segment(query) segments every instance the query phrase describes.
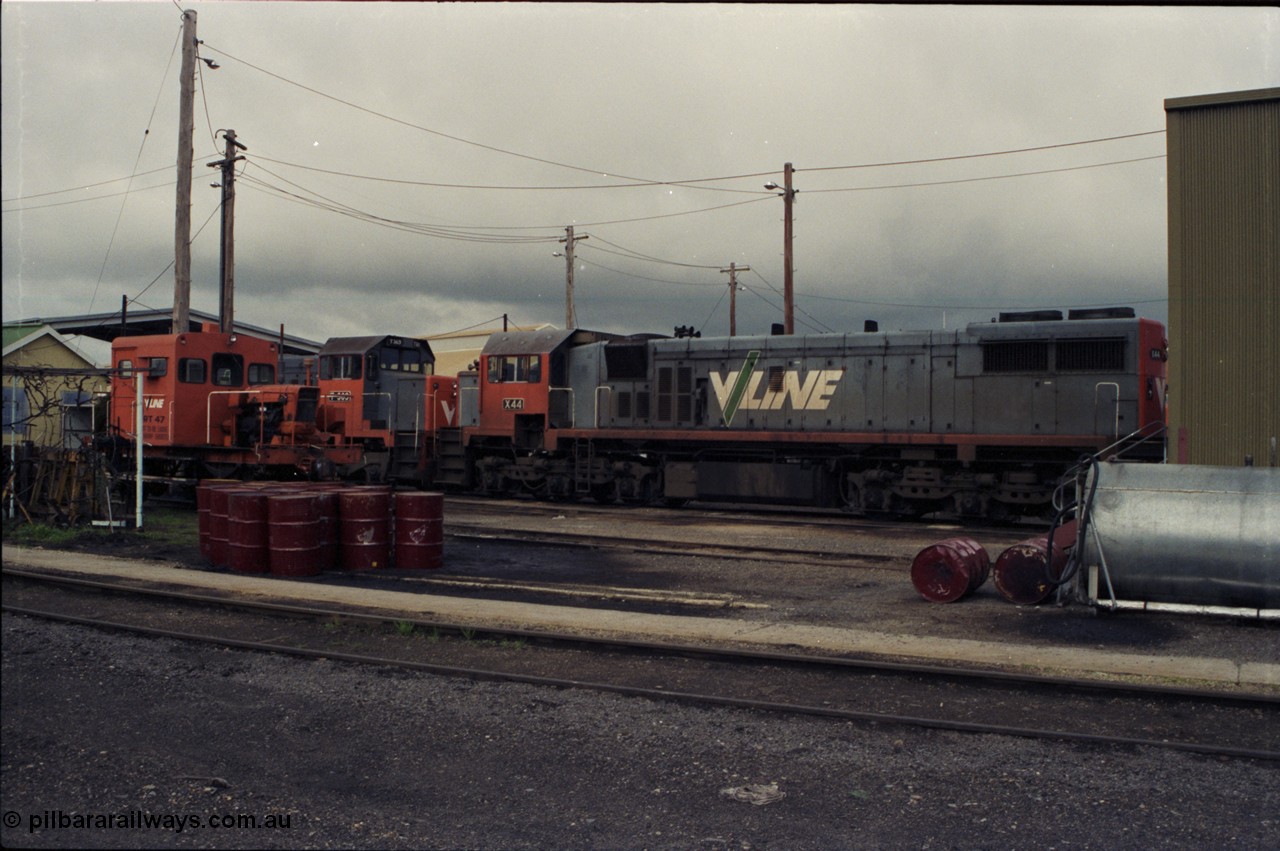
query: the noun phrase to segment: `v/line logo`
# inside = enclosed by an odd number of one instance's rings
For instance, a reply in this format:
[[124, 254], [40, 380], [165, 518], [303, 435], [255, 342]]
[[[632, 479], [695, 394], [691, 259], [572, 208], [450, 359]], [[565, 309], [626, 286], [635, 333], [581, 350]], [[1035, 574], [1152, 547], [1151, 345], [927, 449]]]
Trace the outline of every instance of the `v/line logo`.
[[722, 412], [725, 425], [730, 425], [738, 410], [781, 410], [788, 402], [793, 410], [827, 410], [844, 370], [813, 370], [805, 372], [787, 369], [782, 372], [781, 388], [760, 390], [766, 373], [754, 371], [761, 353], [753, 349], [748, 354], [741, 369], [722, 375], [716, 372], [710, 372], [711, 384]]

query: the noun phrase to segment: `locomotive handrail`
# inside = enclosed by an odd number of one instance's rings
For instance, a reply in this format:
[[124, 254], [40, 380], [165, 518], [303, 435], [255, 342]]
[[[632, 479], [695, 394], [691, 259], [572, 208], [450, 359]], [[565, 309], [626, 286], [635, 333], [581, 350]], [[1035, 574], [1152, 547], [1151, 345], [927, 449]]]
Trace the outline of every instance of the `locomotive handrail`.
[[559, 391], [568, 394], [569, 429], [576, 427], [576, 408], [573, 388], [569, 387], [548, 387], [548, 408], [547, 415], [549, 420], [551, 416], [550, 405], [551, 394]]
[[[212, 405], [213, 397], [221, 395], [250, 394], [259, 396], [268, 391], [260, 388], [256, 389], [248, 388], [239, 390], [223, 391], [213, 391], [209, 393], [206, 404], [206, 443], [213, 444], [211, 433], [212, 425]], [[259, 416], [259, 444], [265, 443], [264, 418]], [[291, 444], [294, 436], [290, 435]], [[278, 393], [278, 390], [270, 392]]]
[[593, 413], [594, 427], [601, 428], [600, 415], [600, 395], [601, 391], [607, 391], [610, 395], [610, 403], [611, 405], [612, 387], [605, 385], [600, 385], [595, 388], [594, 409]]
[[434, 393], [429, 394], [425, 392], [416, 394], [416, 404], [413, 429], [414, 439], [413, 446], [416, 452], [418, 448], [418, 436], [426, 425], [423, 416], [427, 400], [434, 397]]
[[1111, 387], [1115, 389], [1115, 418], [1112, 438], [1119, 438], [1119, 428], [1121, 396], [1120, 386], [1118, 382], [1099, 382], [1095, 384], [1095, 419], [1098, 408], [1098, 396], [1099, 390], [1103, 387]]

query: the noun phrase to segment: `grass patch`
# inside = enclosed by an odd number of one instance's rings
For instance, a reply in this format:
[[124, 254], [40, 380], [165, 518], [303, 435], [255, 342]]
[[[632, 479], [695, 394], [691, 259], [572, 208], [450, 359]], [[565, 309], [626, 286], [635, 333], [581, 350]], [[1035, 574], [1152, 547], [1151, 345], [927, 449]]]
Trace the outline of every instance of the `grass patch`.
[[16, 524], [5, 522], [3, 532], [3, 540], [8, 544], [22, 546], [59, 548], [68, 546], [83, 532], [85, 528], [69, 527], [59, 527], [40, 523], [30, 524], [26, 523]]
[[[182, 508], [160, 507], [147, 509], [144, 513], [142, 532], [94, 526], [87, 523], [71, 526], [41, 522], [30, 523], [5, 521], [3, 527], [3, 541], [12, 545], [53, 548], [75, 548], [97, 538], [107, 538], [174, 547], [190, 546], [198, 541], [198, 518], [196, 512]], [[133, 516], [129, 515], [128, 520], [132, 522]]]

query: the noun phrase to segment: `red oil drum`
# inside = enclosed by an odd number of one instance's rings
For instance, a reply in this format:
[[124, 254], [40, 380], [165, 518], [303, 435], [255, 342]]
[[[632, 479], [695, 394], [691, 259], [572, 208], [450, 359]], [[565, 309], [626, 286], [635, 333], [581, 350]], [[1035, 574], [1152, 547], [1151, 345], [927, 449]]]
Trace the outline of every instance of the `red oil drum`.
[[1053, 564], [1047, 569], [1048, 535], [1020, 542], [1005, 550], [998, 558], [993, 569], [995, 587], [1004, 598], [1016, 604], [1033, 605], [1044, 602], [1055, 589], [1050, 577], [1055, 580], [1061, 577], [1076, 537], [1076, 523], [1072, 521], [1058, 528], [1054, 534]]
[[206, 559], [210, 558], [210, 550], [209, 539], [210, 535], [209, 524], [211, 493], [211, 486], [204, 484], [199, 484], [196, 490], [196, 495], [198, 526], [198, 535], [200, 554]]
[[228, 518], [229, 504], [229, 496], [236, 486], [222, 486], [213, 488], [209, 491], [208, 550], [208, 557], [213, 566], [222, 567], [227, 565]]
[[389, 565], [392, 502], [390, 488], [358, 487], [339, 491], [339, 536], [341, 565], [344, 570], [362, 571], [383, 568]]
[[403, 492], [395, 494], [395, 518], [394, 522], [395, 566], [399, 569], [436, 569], [443, 566], [443, 494], [430, 492]]
[[250, 490], [230, 490], [228, 497], [227, 540], [226, 558], [228, 566], [234, 571], [244, 573], [267, 573], [269, 569], [267, 501], [271, 492], [264, 488], [254, 488]]
[[912, 563], [911, 576], [915, 588], [927, 601], [946, 603], [957, 601], [973, 593], [987, 580], [990, 570], [990, 560], [984, 548], [971, 538], [959, 537], [939, 542], [920, 551]]
[[338, 536], [339, 532], [339, 498], [337, 489], [324, 486], [316, 486], [309, 490], [317, 499], [320, 513], [323, 523], [323, 541], [319, 557], [321, 571], [330, 571], [339, 568]]
[[320, 573], [320, 552], [323, 545], [324, 525], [319, 502], [314, 494], [303, 493], [268, 495], [267, 502], [268, 525], [267, 531], [270, 573], [279, 576], [311, 576]]

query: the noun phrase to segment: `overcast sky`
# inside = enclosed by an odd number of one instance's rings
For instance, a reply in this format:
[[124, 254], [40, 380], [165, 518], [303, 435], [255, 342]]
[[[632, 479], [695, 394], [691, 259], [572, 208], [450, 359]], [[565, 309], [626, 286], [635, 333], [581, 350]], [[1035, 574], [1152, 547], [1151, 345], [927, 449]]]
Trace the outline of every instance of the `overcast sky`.
[[[796, 331], [860, 330], [868, 317], [888, 328], [940, 328], [987, 320], [1000, 310], [1130, 304], [1142, 315], [1167, 318], [1165, 98], [1280, 86], [1280, 12], [1273, 8], [768, 5], [187, 3], [198, 12], [201, 64], [196, 94], [191, 307], [217, 313], [219, 190], [212, 188], [223, 128], [233, 128], [248, 150], [236, 183], [236, 319], [312, 338], [383, 333], [427, 336], [509, 318], [517, 324], [565, 323], [564, 227], [577, 228], [576, 305], [579, 326], [617, 332], [663, 332], [688, 324], [714, 336], [729, 330], [728, 265], [748, 266], [737, 300], [738, 333], [763, 333], [782, 319], [783, 201], [763, 186], [794, 163]], [[172, 306], [180, 13], [174, 2], [85, 3], [1, 3], [4, 320], [118, 310], [123, 294], [150, 308]]]

